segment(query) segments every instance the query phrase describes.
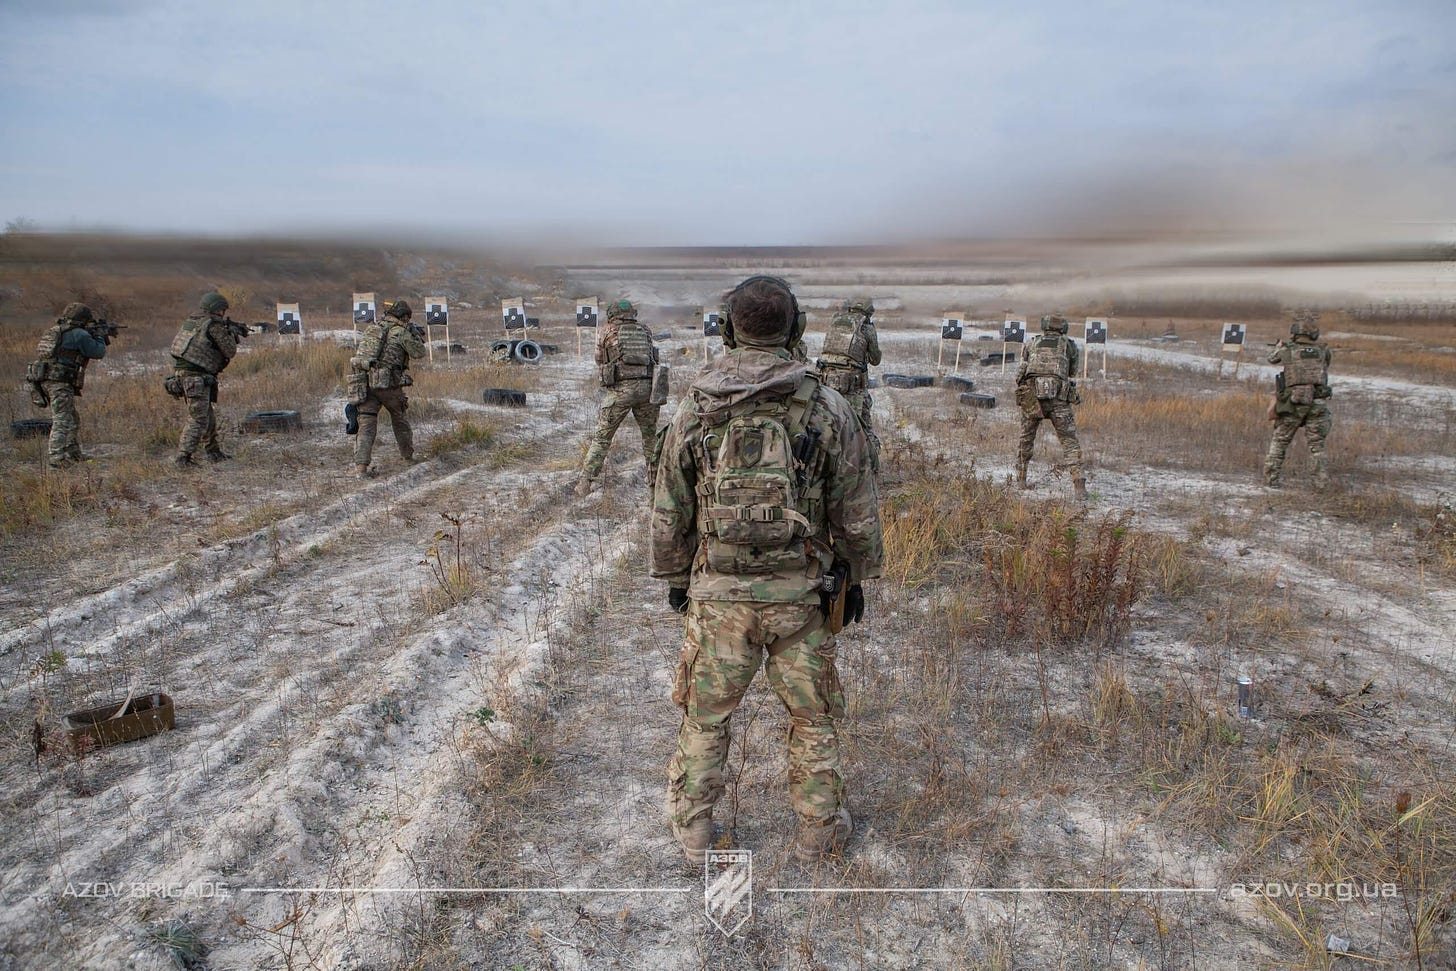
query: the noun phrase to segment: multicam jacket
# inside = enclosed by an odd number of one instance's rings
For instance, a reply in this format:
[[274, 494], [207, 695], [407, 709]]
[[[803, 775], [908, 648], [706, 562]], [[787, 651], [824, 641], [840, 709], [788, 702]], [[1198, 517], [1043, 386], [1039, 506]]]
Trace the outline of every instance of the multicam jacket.
[[223, 317], [195, 310], [187, 319], [174, 339], [170, 349], [176, 371], [188, 373], [216, 375], [225, 369], [237, 352], [237, 339]]
[[804, 471], [800, 511], [808, 520], [807, 564], [801, 571], [739, 575], [717, 573], [710, 568], [702, 537], [709, 531], [703, 498], [711, 477], [704, 439], [715, 428], [768, 399], [787, 400], [799, 389], [809, 365], [793, 359], [789, 351], [749, 347], [729, 351], [702, 370], [667, 428], [662, 442], [651, 529], [652, 575], [676, 587], [687, 587], [696, 600], [771, 602], [815, 602], [824, 570], [838, 557], [849, 564], [852, 584], [880, 575], [883, 553], [876, 480], [870, 468], [868, 443], [856, 417], [839, 393], [820, 386], [807, 413], [807, 432], [818, 441]]
[[358, 353], [350, 360], [351, 368], [357, 373], [367, 373], [370, 389], [387, 389], [413, 383], [404, 377], [409, 367], [409, 361], [424, 356], [426, 352], [425, 344], [405, 322], [387, 313], [382, 321], [367, 325], [360, 339]]

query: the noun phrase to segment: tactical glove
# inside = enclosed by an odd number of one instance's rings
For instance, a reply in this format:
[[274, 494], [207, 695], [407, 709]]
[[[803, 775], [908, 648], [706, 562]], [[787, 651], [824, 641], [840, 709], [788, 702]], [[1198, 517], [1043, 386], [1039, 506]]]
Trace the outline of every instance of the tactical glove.
[[862, 585], [854, 584], [847, 590], [844, 613], [845, 621], [857, 623], [861, 621], [864, 615], [865, 603]]
[[669, 587], [668, 602], [672, 610], [679, 613], [685, 613], [688, 608], [688, 592], [687, 588]]

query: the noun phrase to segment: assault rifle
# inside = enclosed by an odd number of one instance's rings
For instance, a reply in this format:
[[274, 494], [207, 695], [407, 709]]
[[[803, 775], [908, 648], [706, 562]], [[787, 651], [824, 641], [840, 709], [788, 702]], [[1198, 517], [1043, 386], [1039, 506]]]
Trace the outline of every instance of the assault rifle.
[[247, 337], [250, 332], [249, 324], [232, 320], [231, 318], [224, 318], [223, 323], [230, 331], [235, 340], [241, 340]]
[[126, 329], [124, 325], [120, 325], [112, 321], [98, 318], [87, 324], [85, 329], [95, 338], [101, 340], [108, 346], [112, 339], [118, 336], [119, 330]]

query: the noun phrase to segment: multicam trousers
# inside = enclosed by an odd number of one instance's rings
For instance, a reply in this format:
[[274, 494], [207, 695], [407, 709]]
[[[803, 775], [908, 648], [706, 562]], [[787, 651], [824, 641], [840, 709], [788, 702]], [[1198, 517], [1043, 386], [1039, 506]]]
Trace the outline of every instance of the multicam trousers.
[[872, 421], [873, 400], [871, 395], [866, 389], [843, 394], [853, 413], [859, 418], [869, 443], [871, 464], [872, 469], [878, 472], [879, 464], [880, 442], [873, 428]]
[[631, 379], [605, 389], [598, 422], [587, 454], [583, 471], [586, 477], [594, 478], [600, 474], [608, 449], [617, 430], [630, 412], [635, 419], [640, 429], [644, 459], [649, 470], [656, 469], [656, 429], [661, 406], [650, 402], [651, 380]]
[[407, 460], [413, 457], [413, 446], [412, 429], [406, 416], [408, 399], [403, 387], [371, 389], [364, 401], [358, 405], [358, 428], [355, 441], [354, 460], [356, 465], [368, 466], [372, 459], [372, 451], [377, 435], [379, 414], [382, 408], [388, 411], [396, 444], [402, 457]]
[[1073, 404], [1063, 401], [1041, 401], [1037, 414], [1030, 413], [1027, 407], [1023, 407], [1021, 418], [1021, 428], [1017, 460], [1019, 469], [1025, 469], [1031, 460], [1040, 423], [1044, 419], [1050, 420], [1062, 447], [1063, 460], [1060, 466], [1068, 471], [1074, 480], [1082, 478], [1082, 452], [1077, 432]]
[[68, 461], [79, 460], [81, 455], [79, 440], [79, 418], [75, 401], [76, 395], [74, 385], [69, 381], [46, 381], [41, 384], [49, 398], [52, 420], [48, 451], [48, 463], [53, 466], [58, 466]]
[[188, 419], [179, 438], [179, 455], [191, 458], [200, 443], [208, 453], [220, 452], [220, 445], [217, 439], [215, 411], [213, 405], [216, 395], [216, 376], [177, 371], [183, 390], [188, 413]]
[[680, 828], [710, 812], [726, 788], [723, 768], [730, 742], [730, 720], [766, 656], [767, 681], [790, 714], [788, 781], [791, 805], [805, 823], [820, 824], [836, 814], [845, 795], [835, 723], [843, 716], [845, 701], [835, 665], [836, 643], [817, 604], [690, 601], [684, 642], [675, 677], [673, 699], [683, 710], [677, 750], [668, 767], [669, 811]]
[[1304, 428], [1306, 441], [1312, 458], [1315, 484], [1321, 487], [1329, 483], [1325, 455], [1326, 440], [1332, 427], [1332, 417], [1327, 407], [1322, 402], [1314, 405], [1293, 406], [1276, 414], [1273, 432], [1264, 465], [1265, 482], [1270, 485], [1279, 485], [1288, 448], [1300, 427]]

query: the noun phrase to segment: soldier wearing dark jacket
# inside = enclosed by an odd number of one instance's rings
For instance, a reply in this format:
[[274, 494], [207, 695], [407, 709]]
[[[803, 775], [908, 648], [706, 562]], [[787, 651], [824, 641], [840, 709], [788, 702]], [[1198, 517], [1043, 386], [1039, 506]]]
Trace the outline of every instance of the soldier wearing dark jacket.
[[58, 469], [85, 460], [79, 442], [79, 419], [75, 399], [81, 395], [88, 361], [104, 358], [108, 340], [93, 333], [87, 328], [95, 319], [92, 310], [83, 303], [67, 304], [58, 320], [42, 335], [37, 348], [37, 359], [28, 373], [32, 387], [32, 400], [38, 406], [51, 408], [52, 422], [48, 453], [48, 466]]
[[237, 353], [239, 338], [246, 333], [244, 326], [226, 319], [229, 302], [217, 292], [210, 292], [201, 299], [198, 310], [189, 315], [174, 339], [170, 349], [174, 364], [173, 380], [169, 384], [169, 391], [187, 402], [187, 421], [180, 435], [175, 465], [184, 467], [196, 465], [193, 456], [200, 444], [209, 460], [215, 463], [230, 459], [219, 443], [214, 405], [218, 397], [218, 377]]

